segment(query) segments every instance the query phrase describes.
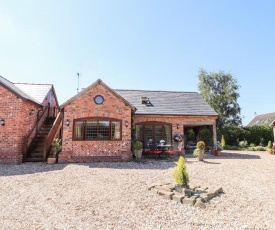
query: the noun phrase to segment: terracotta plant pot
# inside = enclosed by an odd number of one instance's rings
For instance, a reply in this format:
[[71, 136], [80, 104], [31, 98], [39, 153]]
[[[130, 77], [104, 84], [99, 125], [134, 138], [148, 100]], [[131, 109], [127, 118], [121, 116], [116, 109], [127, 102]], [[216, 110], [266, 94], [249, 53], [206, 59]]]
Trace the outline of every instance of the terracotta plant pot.
[[274, 154], [274, 151], [271, 149], [269, 149], [267, 150], [269, 154]]
[[51, 165], [56, 163], [56, 158], [49, 157], [47, 160], [47, 162], [50, 166]]
[[216, 156], [221, 156], [221, 151], [220, 150], [216, 150], [215, 153]]

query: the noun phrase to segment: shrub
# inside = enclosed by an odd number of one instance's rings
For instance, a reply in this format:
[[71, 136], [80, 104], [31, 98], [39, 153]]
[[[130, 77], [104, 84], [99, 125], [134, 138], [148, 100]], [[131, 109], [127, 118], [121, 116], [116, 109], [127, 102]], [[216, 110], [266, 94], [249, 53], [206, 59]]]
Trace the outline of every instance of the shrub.
[[232, 145], [232, 146], [229, 145], [225, 145], [224, 148], [226, 150], [240, 150], [240, 147]]
[[272, 149], [272, 142], [270, 141], [268, 141], [268, 146], [267, 147], [268, 149]]
[[175, 167], [173, 172], [172, 175], [173, 176], [176, 183], [186, 188], [188, 188], [189, 178], [188, 174], [186, 170], [185, 162], [183, 156], [180, 156], [178, 162], [177, 161], [177, 166]]
[[262, 146], [256, 146], [255, 149], [255, 151], [266, 151], [266, 148]]
[[194, 148], [193, 155], [194, 157], [198, 157], [200, 154], [201, 150], [197, 148], [195, 150]]
[[143, 146], [142, 142], [141, 142], [137, 140], [134, 145], [134, 150], [141, 150]]
[[244, 148], [248, 147], [248, 145], [247, 141], [240, 141], [239, 143], [239, 147]]
[[224, 134], [223, 136], [222, 134], [221, 145], [224, 149], [225, 143]]
[[197, 144], [197, 148], [201, 150], [204, 150], [205, 148], [205, 143], [203, 141], [199, 141]]
[[258, 145], [260, 144], [266, 146], [268, 142], [266, 141], [269, 140], [273, 140], [273, 131], [271, 126], [254, 126], [250, 127], [245, 127], [245, 140], [247, 140], [249, 144], [250, 143], [255, 143]]

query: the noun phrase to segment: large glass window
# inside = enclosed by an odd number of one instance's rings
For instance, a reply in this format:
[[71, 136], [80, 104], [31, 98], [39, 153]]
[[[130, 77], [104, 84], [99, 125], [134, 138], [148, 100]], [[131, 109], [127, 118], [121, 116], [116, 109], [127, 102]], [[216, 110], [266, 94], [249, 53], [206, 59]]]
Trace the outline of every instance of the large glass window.
[[136, 135], [144, 144], [145, 149], [147, 147], [156, 146], [160, 144], [160, 141], [165, 141], [163, 142], [167, 145], [171, 145], [172, 141], [172, 128], [171, 124], [160, 123], [154, 122], [151, 123], [149, 122], [145, 123], [141, 123], [136, 125]]
[[96, 118], [97, 119], [90, 118], [86, 119], [75, 120], [74, 122], [74, 126], [73, 139], [76, 140], [121, 140], [121, 121], [117, 121], [112, 119], [109, 120], [105, 118], [101, 120], [102, 119]]

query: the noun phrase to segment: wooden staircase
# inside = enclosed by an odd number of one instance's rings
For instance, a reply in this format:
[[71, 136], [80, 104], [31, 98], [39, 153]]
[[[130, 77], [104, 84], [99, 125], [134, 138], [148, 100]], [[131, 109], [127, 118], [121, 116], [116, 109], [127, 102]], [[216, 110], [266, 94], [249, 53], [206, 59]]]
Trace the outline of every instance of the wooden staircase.
[[44, 159], [43, 158], [45, 142], [50, 131], [52, 127], [55, 120], [55, 117], [47, 117], [45, 122], [41, 128], [32, 142], [26, 156], [26, 162], [43, 162]]

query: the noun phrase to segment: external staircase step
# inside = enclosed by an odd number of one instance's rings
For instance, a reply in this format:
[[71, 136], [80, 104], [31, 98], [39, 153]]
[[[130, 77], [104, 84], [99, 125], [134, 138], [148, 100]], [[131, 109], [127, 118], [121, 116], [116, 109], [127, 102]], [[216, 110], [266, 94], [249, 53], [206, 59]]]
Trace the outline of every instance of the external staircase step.
[[43, 157], [27, 157], [26, 160], [28, 162], [43, 162]]

